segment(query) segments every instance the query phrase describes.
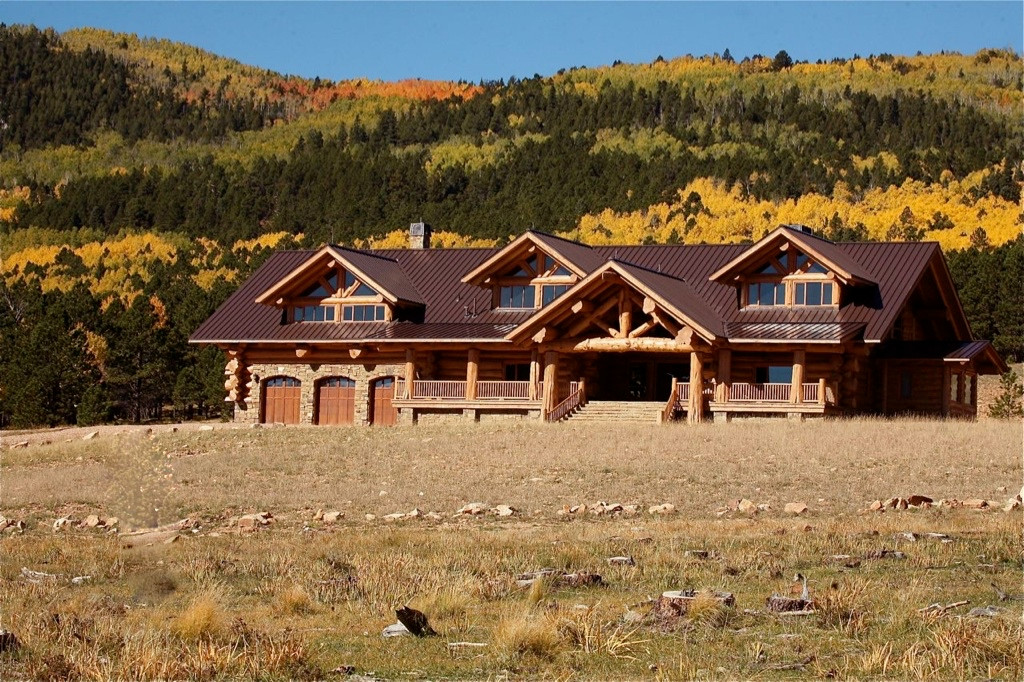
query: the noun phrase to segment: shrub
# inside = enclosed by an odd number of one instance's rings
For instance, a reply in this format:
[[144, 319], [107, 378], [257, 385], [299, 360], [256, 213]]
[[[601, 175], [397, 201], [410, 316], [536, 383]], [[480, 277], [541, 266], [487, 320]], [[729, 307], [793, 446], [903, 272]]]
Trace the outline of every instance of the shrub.
[[1024, 385], [1014, 370], [1010, 370], [1000, 378], [1000, 393], [989, 408], [989, 415], [994, 418], [1005, 419], [1011, 419], [1024, 417], [1024, 402], [1022, 398], [1024, 394]]

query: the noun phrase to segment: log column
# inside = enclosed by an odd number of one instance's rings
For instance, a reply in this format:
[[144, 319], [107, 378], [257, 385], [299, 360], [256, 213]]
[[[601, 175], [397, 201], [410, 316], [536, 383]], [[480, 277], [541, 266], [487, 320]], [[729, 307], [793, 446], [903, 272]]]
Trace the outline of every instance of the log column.
[[541, 399], [539, 383], [541, 379], [540, 356], [538, 350], [535, 348], [531, 350], [529, 385], [529, 400], [537, 400]]
[[806, 358], [806, 351], [801, 350], [794, 351], [793, 367], [791, 381], [791, 391], [790, 402], [795, 403], [803, 403], [803, 385], [805, 372]]
[[718, 402], [728, 402], [731, 382], [731, 350], [727, 348], [721, 348], [718, 354], [718, 365], [716, 391], [715, 400]]
[[477, 349], [470, 349], [468, 353], [465, 396], [466, 400], [475, 400], [477, 397], [477, 384], [479, 368], [480, 351]]
[[557, 405], [557, 395], [558, 361], [559, 357], [557, 352], [551, 351], [547, 351], [544, 355], [544, 375], [542, 408], [542, 419]]
[[411, 348], [406, 350], [405, 375], [405, 393], [404, 398], [411, 399], [414, 393], [413, 388], [415, 377], [416, 368], [415, 363], [415, 351]]
[[702, 421], [703, 417], [703, 369], [701, 357], [697, 352], [691, 352], [690, 357], [690, 389], [688, 401], [688, 423], [696, 423]]

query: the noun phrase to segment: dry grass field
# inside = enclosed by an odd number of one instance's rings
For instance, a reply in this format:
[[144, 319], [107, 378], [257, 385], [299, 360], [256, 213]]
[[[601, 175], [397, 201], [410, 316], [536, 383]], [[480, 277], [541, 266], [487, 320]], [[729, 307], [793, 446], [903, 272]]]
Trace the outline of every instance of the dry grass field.
[[[1, 679], [329, 678], [572, 679], [1022, 678], [1022, 600], [999, 601], [991, 582], [1010, 593], [1022, 592], [1021, 512], [942, 507], [865, 513], [871, 500], [911, 495], [1004, 502], [1021, 488], [1022, 440], [1020, 423], [911, 420], [841, 420], [799, 423], [781, 421], [704, 425], [576, 427], [533, 424], [374, 429], [293, 427], [119, 433], [107, 428], [90, 441], [74, 430], [6, 436], [0, 467], [0, 515], [26, 522], [25, 530], [0, 532], [0, 626], [19, 637], [19, 648], [0, 654]], [[678, 618], [654, 618], [649, 600], [667, 590], [731, 591], [735, 607], [701, 596]], [[816, 612], [797, 617], [767, 613], [764, 599], [774, 592], [789, 595], [797, 572], [806, 576]], [[383, 639], [381, 631], [407, 602], [427, 614], [438, 636]], [[565, 587], [550, 580], [520, 589], [515, 576], [542, 568], [599, 573], [604, 585]], [[175, 543], [128, 547], [126, 531], [191, 519]], [[602, 502], [638, 505], [637, 515], [559, 515], [562, 506]], [[118, 530], [51, 526], [60, 516], [83, 520], [88, 514], [119, 517]], [[512, 517], [452, 515], [465, 503], [516, 507]], [[269, 511], [274, 521], [251, 532], [239, 529], [236, 516]], [[724, 509], [740, 497], [768, 506], [754, 516]], [[782, 513], [786, 502], [805, 502], [810, 510], [797, 518]], [[313, 519], [317, 509], [344, 511], [335, 524]], [[647, 507], [664, 503], [676, 505], [674, 515], [650, 516]], [[1003, 609], [994, 616], [968, 616], [970, 609], [990, 605]], [[382, 517], [415, 508], [424, 515], [391, 522]], [[970, 603], [935, 614], [920, 609], [966, 600]], [[607, 565], [617, 554], [631, 556], [636, 565]]]

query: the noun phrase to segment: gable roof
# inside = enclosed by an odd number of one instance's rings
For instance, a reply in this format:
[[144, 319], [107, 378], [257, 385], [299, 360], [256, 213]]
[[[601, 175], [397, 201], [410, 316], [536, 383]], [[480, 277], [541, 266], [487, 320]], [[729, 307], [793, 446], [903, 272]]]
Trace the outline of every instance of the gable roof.
[[614, 271], [639, 292], [650, 296], [680, 323], [688, 325], [707, 341], [712, 341], [724, 331], [719, 316], [702, 301], [683, 280], [658, 273], [611, 258], [591, 273], [568, 292], [547, 306], [539, 310], [508, 334], [508, 340], [520, 340], [533, 330], [563, 313], [565, 309], [584, 299], [595, 287], [599, 286], [605, 274]]
[[852, 258], [837, 244], [805, 231], [800, 226], [784, 225], [778, 228], [709, 276], [711, 279], [725, 283], [730, 281], [744, 269], [757, 264], [766, 257], [775, 255], [782, 242], [787, 242], [795, 245], [821, 265], [833, 272], [845, 283], [864, 284], [874, 284], [871, 274], [866, 271], [862, 265]]
[[372, 287], [387, 300], [393, 303], [403, 302], [423, 305], [425, 302], [415, 287], [395, 260], [367, 251], [361, 251], [333, 245], [326, 245], [305, 261], [274, 283], [256, 297], [256, 303], [270, 303], [277, 299], [298, 281], [324, 263], [335, 262], [354, 274], [359, 280]]
[[[716, 335], [732, 339], [826, 343], [858, 338], [870, 343], [883, 340], [934, 259], [943, 259], [936, 243], [863, 243], [832, 244], [877, 284], [872, 287], [855, 287], [856, 297], [838, 309], [830, 306], [790, 308], [781, 307], [739, 308], [735, 284], [712, 280], [710, 275], [749, 250], [749, 245], [648, 245], [583, 247], [599, 265], [613, 260], [621, 270], [669, 305]], [[478, 269], [502, 250], [493, 248], [465, 248], [461, 249], [389, 249], [370, 253], [344, 249], [344, 254], [362, 271], [371, 271], [380, 285], [412, 297], [398, 282], [407, 283], [423, 302], [416, 322], [364, 323], [368, 325], [390, 325], [391, 331], [361, 331], [363, 323], [328, 323], [308, 322], [284, 324], [280, 309], [256, 303], [256, 297], [318, 254], [318, 250], [276, 252], [193, 333], [191, 343], [311, 342], [352, 343], [384, 336], [390, 339], [479, 339], [502, 343], [510, 331], [536, 315], [538, 311], [491, 310], [491, 291], [466, 282], [463, 274]], [[967, 328], [962, 309], [957, 305], [949, 313]], [[384, 272], [400, 271], [405, 279], [388, 280]], [[948, 276], [943, 268], [937, 268], [938, 277]], [[970, 339], [969, 330], [960, 340]]]
[[528, 243], [540, 248], [562, 264], [579, 277], [584, 277], [605, 262], [590, 246], [546, 233], [531, 230], [524, 233], [504, 247], [498, 250], [489, 258], [462, 278], [463, 282], [479, 285], [494, 273], [495, 269], [503, 266]]

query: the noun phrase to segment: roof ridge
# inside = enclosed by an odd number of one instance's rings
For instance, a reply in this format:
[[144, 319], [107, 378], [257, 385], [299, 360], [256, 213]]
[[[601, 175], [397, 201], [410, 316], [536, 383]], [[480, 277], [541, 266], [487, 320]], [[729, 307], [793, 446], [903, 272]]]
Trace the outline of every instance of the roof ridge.
[[585, 243], [574, 239], [570, 239], [559, 235], [540, 230], [532, 229], [526, 231], [532, 234], [540, 235], [584, 247], [593, 250], [594, 246]]
[[396, 259], [384, 256], [377, 253], [370, 249], [357, 249], [335, 244], [328, 244], [327, 246], [333, 249], [339, 250], [343, 252], [354, 253], [361, 255], [365, 255], [389, 262], [398, 263]]
[[607, 262], [613, 262], [628, 266], [652, 274], [658, 275], [678, 281], [692, 287], [686, 279], [682, 277], [678, 277], [652, 268], [627, 261], [617, 257], [607, 258]]

